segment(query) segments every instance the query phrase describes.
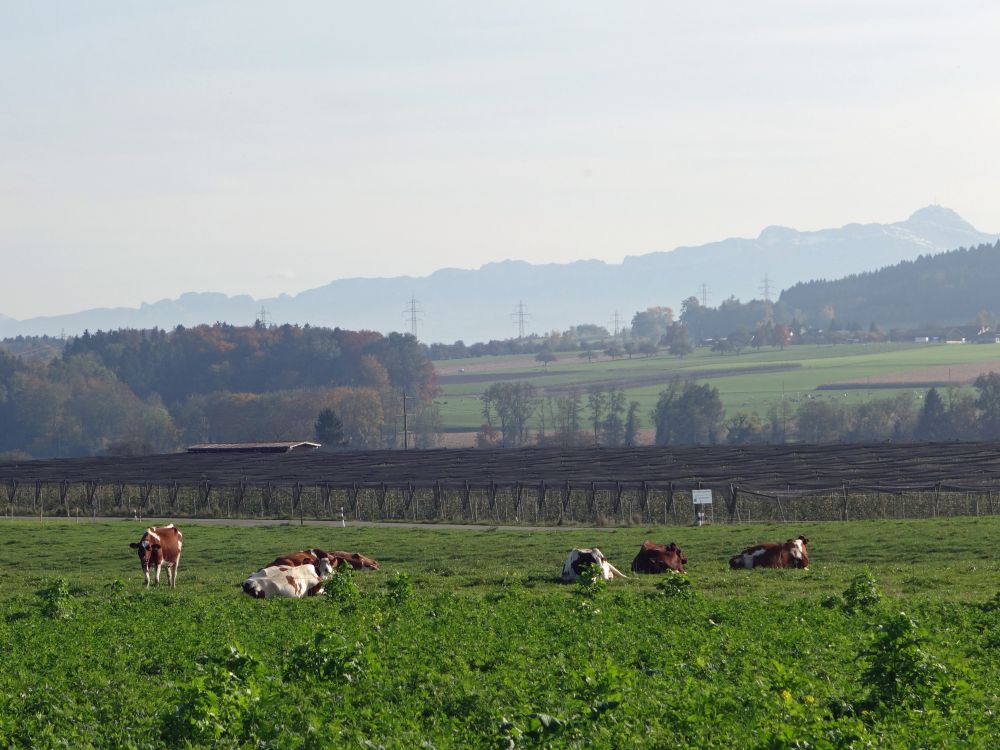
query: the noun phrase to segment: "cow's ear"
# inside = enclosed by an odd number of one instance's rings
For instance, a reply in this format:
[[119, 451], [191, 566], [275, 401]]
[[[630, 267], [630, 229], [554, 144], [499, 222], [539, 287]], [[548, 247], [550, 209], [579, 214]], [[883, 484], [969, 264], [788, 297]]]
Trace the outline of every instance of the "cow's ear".
[[129, 547], [135, 549], [139, 547], [139, 543], [134, 542], [129, 544]]
[[807, 537], [803, 536], [800, 537], [800, 538], [803, 544], [808, 544], [809, 541]]

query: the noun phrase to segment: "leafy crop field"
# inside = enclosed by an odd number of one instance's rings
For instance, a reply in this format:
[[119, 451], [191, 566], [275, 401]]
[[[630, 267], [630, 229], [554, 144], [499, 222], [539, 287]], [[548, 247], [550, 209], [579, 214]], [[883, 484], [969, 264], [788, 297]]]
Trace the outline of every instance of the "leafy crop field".
[[[664, 385], [674, 376], [702, 379], [719, 389], [723, 405], [730, 414], [740, 410], [762, 414], [783, 398], [796, 403], [821, 385], [854, 381], [929, 368], [955, 366], [955, 384], [961, 384], [958, 367], [995, 361], [1000, 371], [1000, 345], [892, 344], [796, 346], [726, 356], [702, 348], [683, 358], [663, 354], [649, 358], [581, 360], [577, 355], [561, 353], [558, 360], [545, 366], [524, 357], [487, 357], [436, 362], [443, 386], [439, 402], [447, 429], [478, 429], [482, 423], [480, 394], [494, 382], [505, 380], [526, 380], [542, 391], [556, 395], [574, 389], [584, 392], [589, 385], [623, 387], [631, 400], [639, 400], [646, 419]], [[815, 397], [841, 399], [850, 403], [888, 397], [908, 389], [854, 389], [841, 392], [816, 392]]]
[[[143, 526], [135, 522], [84, 523], [0, 521], [0, 747], [356, 747], [360, 748], [663, 747], [997, 747], [1000, 703], [1000, 518], [955, 518], [918, 521], [829, 523], [788, 526], [534, 530], [214, 525], [185, 522], [185, 546], [176, 589], [144, 590], [137, 558], [127, 545], [138, 538]], [[304, 600], [251, 600], [237, 588], [243, 578], [275, 555], [308, 546], [357, 550], [380, 559], [382, 570], [336, 577], [323, 597]], [[689, 559], [687, 576], [650, 576], [565, 586], [556, 581], [568, 548], [597, 545], [624, 571], [644, 538], [678, 542]], [[801, 533], [810, 536], [810, 570], [731, 572], [727, 558], [752, 542], [784, 539]]]

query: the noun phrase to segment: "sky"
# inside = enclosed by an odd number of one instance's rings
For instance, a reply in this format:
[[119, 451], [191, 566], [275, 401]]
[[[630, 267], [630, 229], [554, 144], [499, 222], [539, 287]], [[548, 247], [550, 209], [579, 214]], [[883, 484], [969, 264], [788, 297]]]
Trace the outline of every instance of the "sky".
[[424, 276], [445, 267], [474, 268], [506, 258], [556, 264], [591, 258], [618, 264], [624, 257], [738, 236], [754, 237], [770, 223], [811, 230], [857, 222], [897, 222], [928, 203], [949, 206], [982, 231], [1000, 232], [1000, 3], [908, 0], [604, 1], [263, 2], [258, 0], [0, 1], [0, 313], [17, 319], [152, 302], [195, 290], [267, 297], [314, 288], [343, 277]]

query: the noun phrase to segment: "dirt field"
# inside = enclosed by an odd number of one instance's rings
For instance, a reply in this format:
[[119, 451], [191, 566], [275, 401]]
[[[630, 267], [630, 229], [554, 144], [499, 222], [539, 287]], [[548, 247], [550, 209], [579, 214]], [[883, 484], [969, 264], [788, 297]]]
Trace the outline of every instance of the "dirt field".
[[956, 365], [938, 366], [886, 373], [868, 378], [855, 380], [844, 381], [826, 386], [831, 387], [864, 386], [869, 385], [906, 387], [910, 386], [947, 385], [971, 385], [978, 376], [992, 372], [1000, 372], [1000, 359], [981, 362]]

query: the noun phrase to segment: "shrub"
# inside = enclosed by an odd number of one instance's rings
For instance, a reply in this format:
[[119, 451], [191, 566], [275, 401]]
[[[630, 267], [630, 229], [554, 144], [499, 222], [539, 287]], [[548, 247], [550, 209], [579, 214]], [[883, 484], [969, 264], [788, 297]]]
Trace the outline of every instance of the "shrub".
[[865, 705], [870, 709], [883, 708], [891, 709], [926, 701], [937, 702], [943, 699], [950, 690], [947, 668], [924, 650], [925, 636], [914, 620], [901, 611], [878, 626], [878, 634], [874, 643], [864, 654], [870, 660], [870, 664], [863, 674], [864, 683], [871, 686]]
[[865, 570], [852, 579], [847, 589], [843, 593], [844, 607], [848, 612], [870, 611], [878, 608], [881, 604], [882, 596], [875, 579], [870, 570]]
[[360, 591], [354, 580], [352, 569], [346, 565], [341, 567], [324, 585], [324, 594], [327, 601], [339, 603], [343, 608], [348, 609], [355, 607], [360, 597]]
[[63, 576], [49, 580], [44, 588], [37, 592], [42, 602], [42, 614], [52, 619], [64, 619], [70, 617], [72, 613], [68, 581]]
[[579, 576], [577, 580], [577, 592], [585, 597], [592, 598], [596, 596], [605, 590], [607, 586], [607, 581], [603, 578], [601, 566], [595, 563], [589, 563], [581, 566]]
[[394, 578], [390, 579], [387, 583], [387, 599], [389, 603], [398, 606], [405, 604], [412, 599], [414, 592], [413, 584], [409, 576], [405, 573], [401, 572], [397, 572]]
[[262, 665], [251, 657], [243, 653], [238, 645], [229, 645], [221, 656], [212, 659], [200, 667], [201, 673], [182, 691], [179, 702], [164, 716], [161, 726], [161, 738], [171, 747], [193, 745], [216, 746], [241, 744], [253, 738], [251, 719], [261, 693], [259, 685], [264, 673]]

